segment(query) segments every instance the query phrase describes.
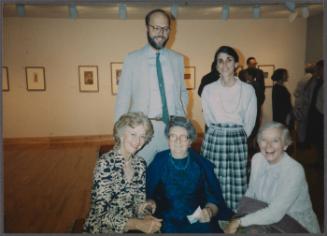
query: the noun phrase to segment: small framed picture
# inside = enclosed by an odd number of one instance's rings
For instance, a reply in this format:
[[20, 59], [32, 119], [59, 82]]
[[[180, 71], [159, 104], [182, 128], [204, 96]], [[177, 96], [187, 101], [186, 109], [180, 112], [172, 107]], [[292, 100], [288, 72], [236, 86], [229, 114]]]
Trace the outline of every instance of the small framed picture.
[[8, 67], [4, 66], [2, 68], [2, 91], [9, 91], [9, 80]]
[[26, 76], [27, 90], [30, 91], [44, 91], [46, 90], [45, 75], [45, 69], [44, 67], [36, 66], [33, 66], [29, 67], [25, 67], [26, 72]]
[[99, 91], [98, 80], [98, 68], [97, 66], [89, 65], [80, 65], [82, 66], [78, 66], [79, 74], [79, 86], [80, 92], [97, 92]]
[[258, 68], [262, 70], [264, 74], [264, 77], [265, 87], [271, 87], [273, 86], [273, 82], [271, 78], [272, 75], [275, 69], [275, 66], [271, 64], [267, 64], [265, 65], [258, 65]]
[[119, 92], [118, 91], [119, 81], [121, 76], [123, 64], [122, 62], [112, 62], [111, 65], [111, 82], [112, 94], [115, 95]]
[[185, 85], [187, 90], [191, 90], [195, 88], [195, 66], [185, 66], [184, 69], [184, 79]]

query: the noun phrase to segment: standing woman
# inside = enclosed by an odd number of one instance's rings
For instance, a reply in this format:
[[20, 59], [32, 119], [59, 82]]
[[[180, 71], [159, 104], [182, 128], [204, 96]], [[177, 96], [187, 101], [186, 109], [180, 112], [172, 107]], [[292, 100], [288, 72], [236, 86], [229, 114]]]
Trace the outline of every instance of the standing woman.
[[285, 125], [289, 128], [292, 128], [291, 119], [292, 108], [291, 101], [291, 95], [287, 88], [283, 85], [288, 79], [288, 71], [283, 68], [279, 68], [274, 71], [272, 76], [271, 78], [274, 82], [274, 84], [272, 90], [272, 105], [273, 121], [279, 122]]
[[257, 111], [257, 100], [253, 87], [234, 76], [234, 70], [237, 68], [239, 59], [238, 55], [234, 49], [228, 46], [221, 46], [216, 53], [216, 66], [220, 74], [219, 80], [208, 85], [204, 88], [201, 99], [205, 123], [209, 128], [205, 135], [205, 138], [202, 147], [202, 155], [214, 163], [216, 167], [214, 171], [221, 184], [223, 195], [228, 207], [235, 209], [240, 199], [244, 194], [247, 188], [247, 174], [246, 170], [248, 153], [247, 146], [247, 138], [251, 133], [255, 123]]

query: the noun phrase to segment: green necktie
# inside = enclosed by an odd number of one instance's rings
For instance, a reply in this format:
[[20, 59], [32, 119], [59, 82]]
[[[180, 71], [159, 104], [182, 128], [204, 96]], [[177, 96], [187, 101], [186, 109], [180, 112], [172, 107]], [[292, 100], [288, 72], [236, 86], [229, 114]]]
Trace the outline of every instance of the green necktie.
[[156, 54], [156, 66], [158, 82], [159, 87], [160, 91], [161, 98], [162, 104], [162, 118], [164, 123], [167, 124], [168, 124], [169, 120], [169, 115], [167, 105], [166, 95], [165, 90], [162, 71], [160, 60], [159, 57], [160, 57], [160, 53], [158, 51]]

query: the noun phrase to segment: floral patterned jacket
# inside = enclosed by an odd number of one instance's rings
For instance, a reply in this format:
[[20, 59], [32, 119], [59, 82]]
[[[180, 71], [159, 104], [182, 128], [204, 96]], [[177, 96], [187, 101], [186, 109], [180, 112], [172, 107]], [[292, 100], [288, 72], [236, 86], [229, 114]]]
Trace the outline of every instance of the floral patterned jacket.
[[123, 170], [125, 160], [116, 148], [104, 154], [97, 160], [94, 172], [93, 185], [91, 195], [91, 205], [89, 213], [84, 226], [84, 231], [90, 233], [123, 233], [126, 224], [129, 218], [138, 217], [143, 217], [141, 213], [138, 211], [139, 205], [145, 202], [145, 177], [146, 163], [143, 158], [134, 156], [132, 160], [132, 166], [134, 170], [134, 174], [130, 181], [127, 181]]

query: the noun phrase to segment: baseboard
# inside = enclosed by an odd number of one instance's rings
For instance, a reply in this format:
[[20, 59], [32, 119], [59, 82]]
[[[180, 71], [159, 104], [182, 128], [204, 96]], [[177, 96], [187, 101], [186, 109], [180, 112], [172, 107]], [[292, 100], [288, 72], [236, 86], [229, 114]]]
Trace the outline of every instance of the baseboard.
[[12, 138], [5, 138], [3, 139], [3, 143], [4, 147], [11, 146], [24, 146], [43, 145], [47, 146], [68, 145], [104, 145], [110, 145], [114, 144], [114, 140], [112, 135], [90, 135], [88, 136], [68, 136], [46, 137], [34, 137]]
[[[4, 147], [21, 146], [25, 147], [38, 145], [47, 146], [55, 146], [62, 145], [60, 146], [83, 145], [112, 145], [115, 143], [112, 135], [85, 135], [83, 136], [68, 136], [46, 137], [33, 137], [11, 138], [4, 138], [3, 143]], [[194, 141], [193, 145], [202, 144], [203, 134], [198, 134], [198, 138]]]

